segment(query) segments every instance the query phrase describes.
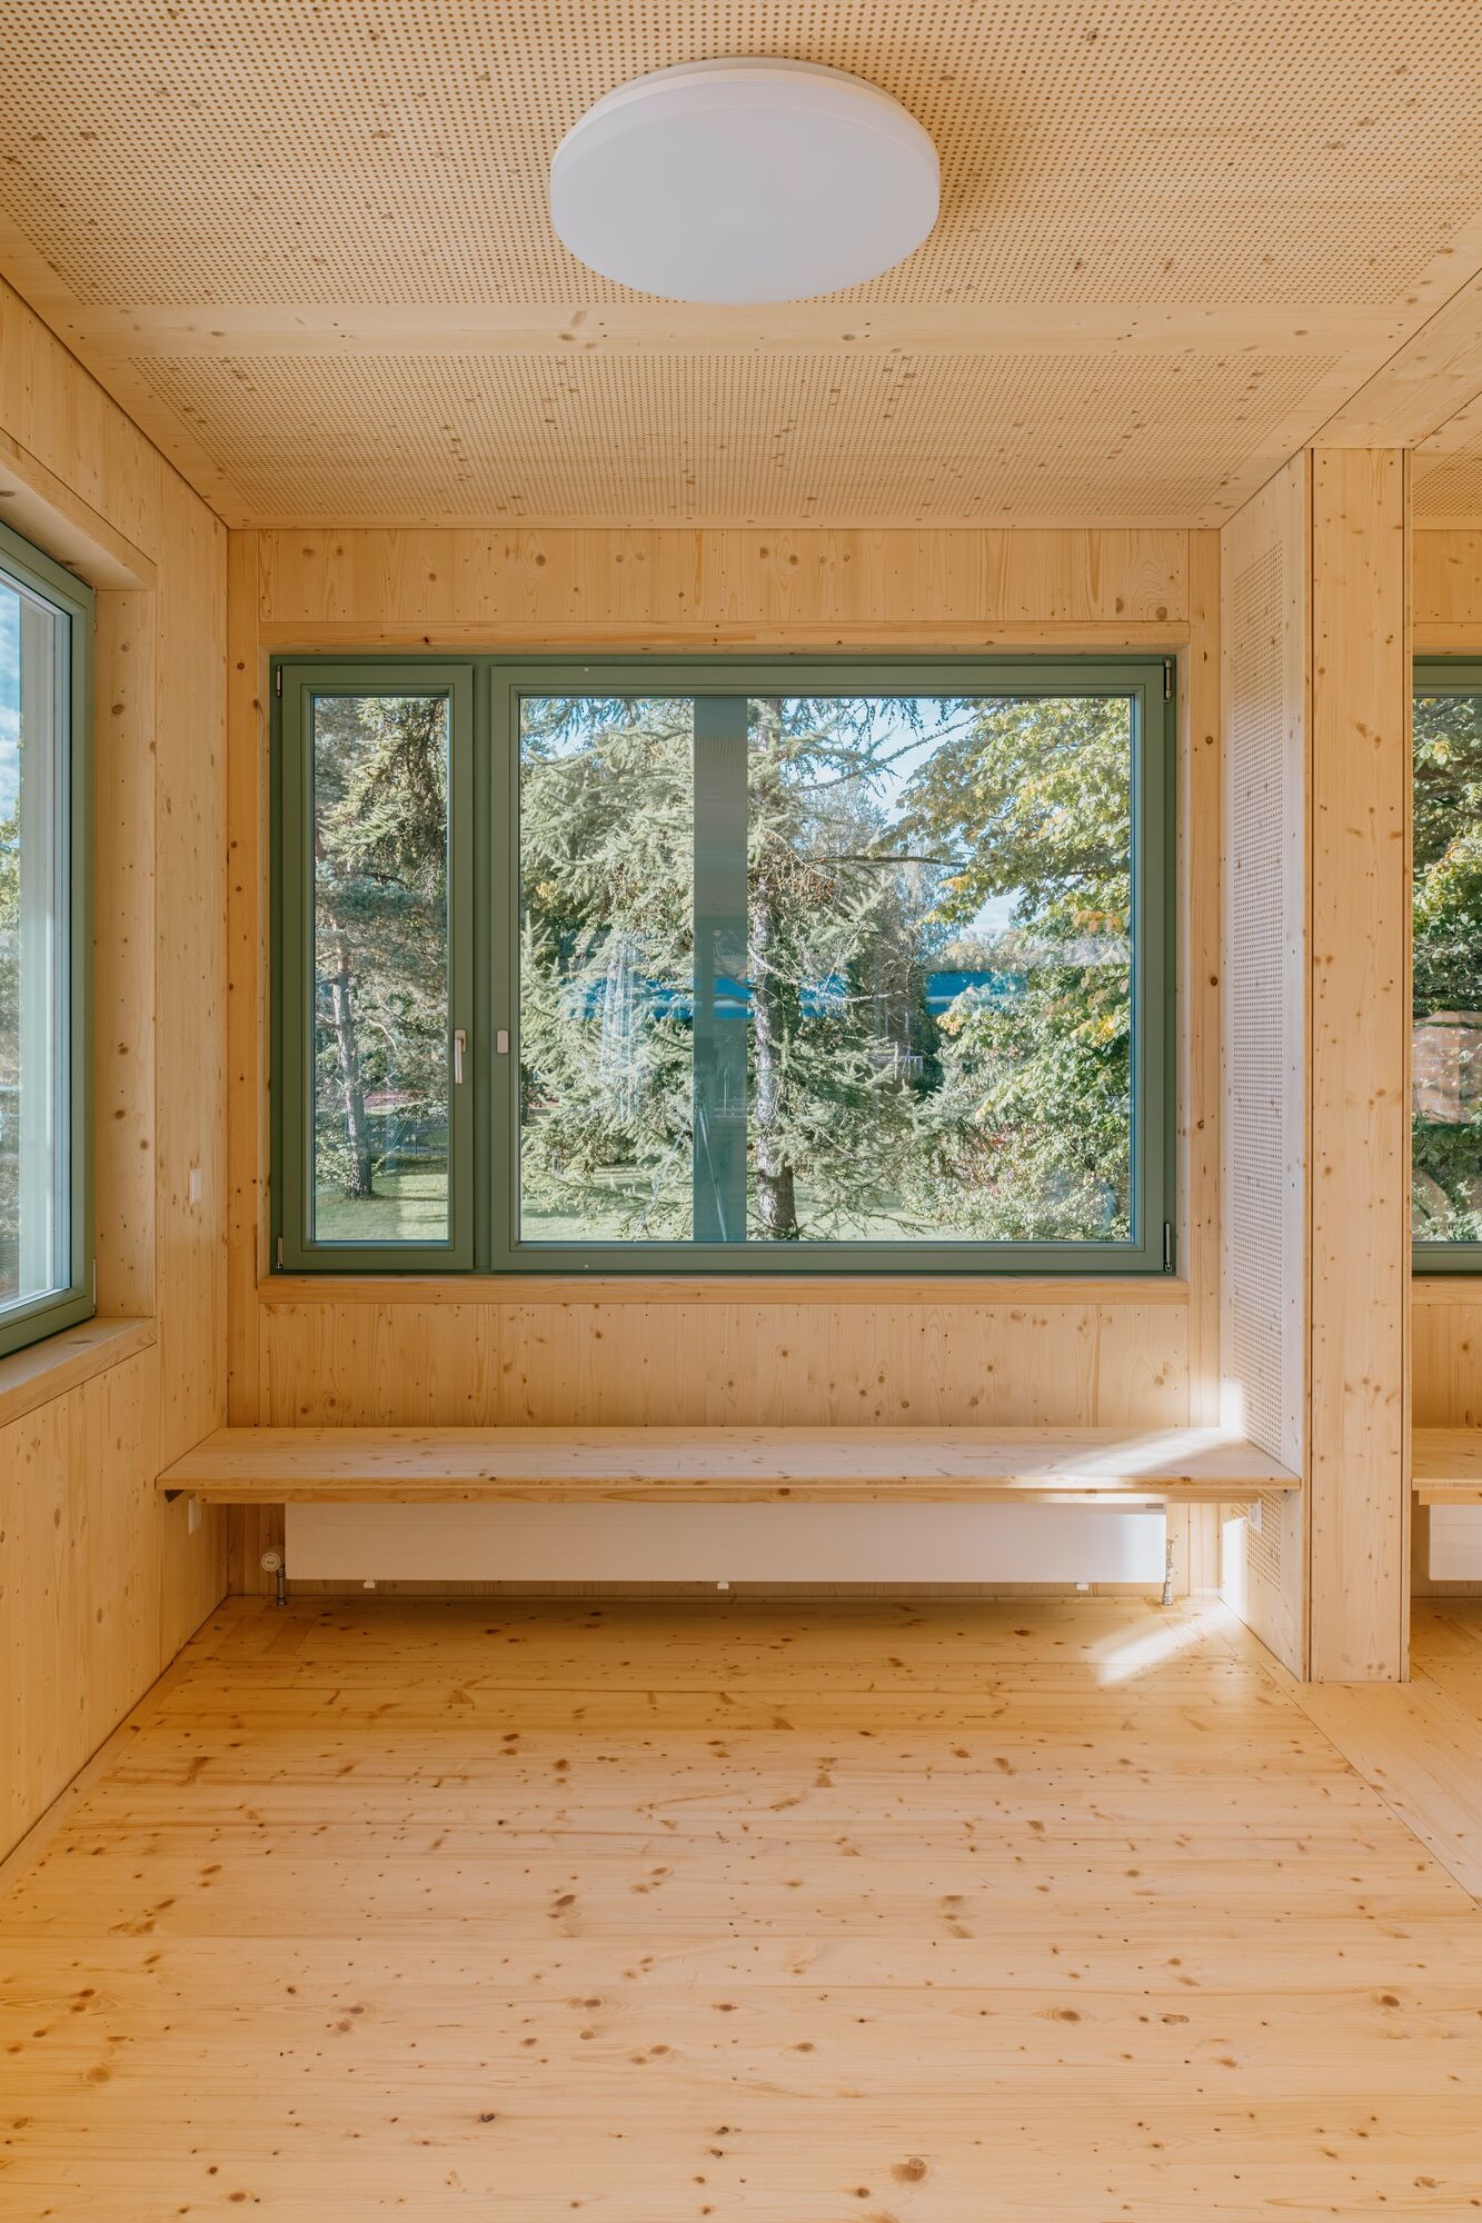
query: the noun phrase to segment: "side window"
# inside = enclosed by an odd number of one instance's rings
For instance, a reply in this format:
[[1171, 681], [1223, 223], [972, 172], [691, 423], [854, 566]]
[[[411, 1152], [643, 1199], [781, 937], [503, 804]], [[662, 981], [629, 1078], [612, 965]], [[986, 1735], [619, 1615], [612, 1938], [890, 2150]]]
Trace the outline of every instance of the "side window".
[[86, 789], [88, 686], [92, 608], [89, 591], [19, 538], [0, 527], [0, 1351], [11, 1351], [87, 1316], [92, 1309], [87, 1113], [87, 850]]
[[1418, 664], [1414, 708], [1414, 914], [1412, 1073], [1412, 1226], [1417, 1266], [1423, 1270], [1482, 1271], [1482, 665], [1448, 660]]

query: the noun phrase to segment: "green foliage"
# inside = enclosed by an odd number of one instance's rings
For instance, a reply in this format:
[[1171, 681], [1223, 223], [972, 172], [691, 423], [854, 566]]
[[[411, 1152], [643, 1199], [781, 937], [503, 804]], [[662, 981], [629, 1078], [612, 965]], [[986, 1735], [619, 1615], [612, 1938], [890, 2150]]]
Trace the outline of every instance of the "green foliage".
[[526, 1214], [650, 1240], [683, 1239], [690, 1232], [690, 999], [692, 983], [692, 718], [688, 702], [532, 698], [525, 702], [521, 755], [522, 993], [522, 1193]]
[[[748, 1216], [752, 1237], [771, 1240], [876, 1238], [1105, 1239], [1127, 1234], [1130, 1179], [1130, 760], [1127, 705], [1119, 701], [915, 703], [769, 697], [751, 702], [747, 774]], [[527, 1213], [594, 1238], [686, 1236], [691, 1224], [692, 771], [688, 704], [554, 700], [526, 705], [522, 779], [524, 1144], [521, 1182]], [[995, 994], [969, 989], [938, 1023], [925, 992], [954, 927], [968, 926], [989, 896], [1012, 896], [1015, 916]], [[614, 1007], [630, 1015], [614, 1040]]]
[[774, 1240], [858, 1238], [898, 1218], [914, 1140], [914, 1093], [901, 1077], [907, 1040], [924, 1033], [923, 970], [929, 942], [916, 932], [940, 873], [902, 850], [880, 797], [903, 745], [900, 731], [872, 703], [844, 698], [766, 698], [750, 704], [748, 766], [748, 966], [752, 1008], [749, 1053], [751, 1231]]
[[977, 702], [958, 731], [932, 754], [906, 793], [908, 834], [959, 847], [961, 860], [944, 885], [937, 914], [949, 926], [967, 925], [989, 898], [1013, 898], [1012, 929], [992, 954], [999, 968], [1020, 978], [1023, 991], [1011, 998], [961, 997], [943, 1021], [942, 1086], [922, 1108], [917, 1183], [925, 1210], [944, 1187], [955, 1191], [958, 1228], [989, 1240], [1123, 1239], [1130, 1233], [1132, 1068], [1131, 989], [1131, 766], [1129, 708], [1119, 697]]
[[[1414, 1013], [1419, 1023], [1437, 1013], [1482, 1016], [1482, 695], [1419, 694], [1414, 706]], [[1440, 1119], [1417, 1115], [1413, 1125], [1412, 1188], [1414, 1232], [1420, 1239], [1482, 1241], [1482, 1104], [1461, 1103], [1454, 1107], [1462, 1116]], [[1458, 1042], [1465, 1045], [1473, 1030], [1465, 1026], [1455, 1029]], [[1417, 1045], [1417, 1081], [1423, 1048]]]
[[447, 1121], [447, 704], [442, 697], [322, 696], [315, 710], [316, 1186], [341, 1186], [351, 1198], [373, 1195], [375, 1169], [395, 1140], [410, 1137], [435, 1151]]
[[[726, 1136], [744, 1131], [747, 1230], [751, 1240], [1115, 1241], [1131, 1235], [1131, 712], [1124, 698], [935, 701], [765, 697], [748, 703], [744, 812], [706, 861], [702, 909], [734, 901], [731, 1007], [746, 1044], [744, 1120], [716, 1114], [699, 1157], [725, 1183]], [[526, 697], [520, 754], [521, 1222], [526, 1239], [685, 1241], [696, 1227], [695, 748], [690, 702], [644, 697]], [[398, 1191], [446, 1124], [447, 711], [441, 698], [320, 697], [315, 728], [317, 1184], [336, 1237], [399, 1215]]]

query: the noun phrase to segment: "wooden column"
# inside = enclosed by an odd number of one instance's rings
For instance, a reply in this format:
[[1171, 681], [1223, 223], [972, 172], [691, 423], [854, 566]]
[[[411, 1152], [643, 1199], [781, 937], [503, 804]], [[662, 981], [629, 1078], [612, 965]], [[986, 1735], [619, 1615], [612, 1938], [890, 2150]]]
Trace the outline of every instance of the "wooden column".
[[1315, 1681], [1403, 1680], [1408, 1668], [1409, 1414], [1409, 1003], [1410, 671], [1407, 458], [1400, 450], [1318, 449], [1312, 458], [1310, 779], [1309, 1360], [1310, 1674]]

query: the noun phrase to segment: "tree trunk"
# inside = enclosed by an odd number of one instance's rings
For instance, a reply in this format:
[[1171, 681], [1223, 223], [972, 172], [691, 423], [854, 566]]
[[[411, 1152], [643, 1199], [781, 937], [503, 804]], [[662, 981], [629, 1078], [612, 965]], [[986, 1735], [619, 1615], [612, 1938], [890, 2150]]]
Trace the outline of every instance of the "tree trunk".
[[757, 1215], [763, 1237], [768, 1240], [797, 1240], [801, 1234], [797, 1216], [794, 1170], [777, 1130], [782, 1116], [787, 1028], [783, 985], [777, 973], [778, 943], [777, 891], [770, 881], [766, 863], [766, 818], [777, 808], [771, 797], [780, 766], [782, 702], [771, 697], [758, 703], [765, 737], [759, 776], [749, 781], [749, 809], [754, 830], [760, 825], [764, 835], [759, 866], [753, 864], [748, 876], [748, 972], [750, 984], [751, 1026], [756, 1078], [751, 1120], [756, 1172]]
[[350, 956], [347, 938], [341, 933], [336, 935], [338, 969], [330, 978], [331, 1012], [340, 1072], [340, 1082], [350, 1160], [346, 1195], [355, 1200], [373, 1197], [373, 1152], [369, 1133], [358, 1046], [354, 1026]]
[[774, 967], [777, 937], [774, 893], [760, 874], [752, 883], [747, 904], [752, 1028], [756, 1076], [752, 1123], [755, 1151], [758, 1220], [765, 1240], [798, 1240], [800, 1233], [796, 1205], [794, 1169], [776, 1132], [781, 1116], [786, 1029], [781, 988]]

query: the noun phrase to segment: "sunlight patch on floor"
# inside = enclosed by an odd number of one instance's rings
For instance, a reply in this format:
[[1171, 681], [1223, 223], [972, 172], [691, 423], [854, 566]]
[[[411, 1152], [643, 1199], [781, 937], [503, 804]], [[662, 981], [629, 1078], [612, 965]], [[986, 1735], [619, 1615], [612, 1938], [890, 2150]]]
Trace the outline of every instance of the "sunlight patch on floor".
[[1154, 1627], [1116, 1633], [1092, 1651], [1100, 1683], [1110, 1686], [1134, 1680], [1203, 1643], [1217, 1640], [1230, 1621], [1227, 1608], [1219, 1601], [1211, 1598], [1206, 1604], [1191, 1604], [1183, 1613], [1170, 1613]]

